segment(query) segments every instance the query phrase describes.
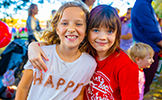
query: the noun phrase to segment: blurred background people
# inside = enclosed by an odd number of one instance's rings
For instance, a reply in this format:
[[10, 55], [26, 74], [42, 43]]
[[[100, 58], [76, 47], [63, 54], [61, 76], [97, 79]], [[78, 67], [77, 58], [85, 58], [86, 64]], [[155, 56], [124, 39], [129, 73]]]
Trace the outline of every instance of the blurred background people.
[[91, 10], [93, 5], [96, 0], [82, 0], [89, 8]]
[[158, 22], [159, 22], [161, 29], [161, 34], [162, 32], [162, 18], [159, 18]]
[[46, 28], [48, 28], [49, 27], [51, 22], [50, 22], [54, 16], [56, 12], [56, 10], [52, 10], [51, 13], [50, 18], [51, 19], [47, 20]]
[[154, 55], [154, 51], [150, 45], [143, 43], [139, 43], [141, 42], [134, 44], [133, 47], [130, 48], [129, 52], [128, 52], [132, 60], [138, 65], [139, 69], [139, 84], [138, 82], [139, 86], [139, 97], [141, 97], [137, 100], [143, 100], [144, 95], [144, 91], [145, 85], [144, 87], [145, 81], [145, 76], [143, 70], [144, 69], [150, 68], [150, 65], [154, 62], [153, 57]]
[[133, 8], [128, 8], [127, 11], [126, 15], [125, 15], [123, 20], [121, 21], [122, 23], [121, 37], [120, 46], [122, 49], [126, 51], [132, 46], [133, 42], [133, 37], [132, 39], [133, 36], [132, 35], [131, 20], [131, 9]]
[[74, 0], [77, 1], [82, 1], [83, 2], [88, 6], [89, 10], [91, 10], [93, 6], [93, 4], [94, 4], [96, 0]]
[[51, 13], [50, 19], [52, 19], [56, 12], [56, 10], [52, 10]]
[[28, 39], [29, 43], [34, 42], [32, 41], [37, 41], [39, 40], [35, 37], [37, 37], [36, 33], [38, 33], [36, 32], [41, 30], [39, 23], [39, 20], [36, 18], [35, 17], [36, 14], [38, 14], [38, 8], [36, 4], [31, 4], [28, 10], [28, 17], [26, 23], [26, 27], [28, 31], [27, 30], [28, 35]]
[[136, 1], [133, 8], [132, 9], [131, 14], [131, 18], [132, 28], [133, 38], [135, 41], [136, 42], [142, 42], [150, 45], [153, 49], [155, 53], [154, 56], [154, 62], [149, 69], [144, 69], [145, 76], [146, 78], [145, 88], [144, 92], [145, 94], [150, 90], [150, 86], [152, 82], [156, 72], [158, 65], [158, 54], [160, 50], [162, 47], [162, 38], [160, 26], [157, 20], [156, 15], [153, 8], [151, 4], [152, 0], [136, 0]]

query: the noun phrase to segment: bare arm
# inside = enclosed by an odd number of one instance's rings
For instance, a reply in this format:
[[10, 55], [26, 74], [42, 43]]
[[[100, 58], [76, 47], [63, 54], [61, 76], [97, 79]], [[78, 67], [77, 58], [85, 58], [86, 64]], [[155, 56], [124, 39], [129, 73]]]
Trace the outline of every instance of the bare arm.
[[17, 89], [16, 94], [15, 100], [26, 100], [30, 87], [33, 79], [33, 71], [28, 69], [26, 69], [23, 74], [23, 76], [19, 84]]
[[[42, 57], [46, 60], [48, 61], [49, 60], [43, 51], [43, 50], [39, 47], [42, 46], [47, 45], [46, 42], [39, 42], [40, 43], [38, 44], [38, 42], [37, 42], [33, 42], [29, 44], [28, 49], [28, 58], [32, 65], [39, 70], [43, 71], [47, 71], [47, 67], [42, 58]], [[39, 44], [41, 45], [39, 46]]]
[[161, 41], [156, 44], [159, 45], [162, 50], [162, 39]]
[[73, 100], [83, 100], [84, 96], [84, 90], [86, 86], [83, 86], [81, 91], [80, 94]]
[[126, 40], [128, 40], [132, 38], [132, 35], [133, 34], [129, 33], [125, 35], [121, 35], [121, 39]]

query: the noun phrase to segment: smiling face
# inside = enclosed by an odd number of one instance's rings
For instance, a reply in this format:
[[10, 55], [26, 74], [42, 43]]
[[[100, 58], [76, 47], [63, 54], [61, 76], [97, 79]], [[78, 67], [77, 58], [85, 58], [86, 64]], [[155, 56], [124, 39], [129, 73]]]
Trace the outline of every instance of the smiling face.
[[66, 8], [63, 12], [62, 17], [59, 22], [57, 26], [57, 33], [59, 37], [61, 42], [60, 41], [60, 46], [62, 46], [70, 48], [78, 48], [80, 44], [83, 40], [85, 36], [86, 26], [86, 16], [84, 12], [81, 8], [77, 7], [70, 7]]
[[137, 58], [137, 61], [136, 61], [140, 68], [150, 68], [151, 64], [154, 62], [153, 57], [153, 55], [150, 55], [148, 52], [145, 57], [143, 59], [139, 58]]
[[106, 5], [99, 5], [91, 10], [90, 17], [88, 23], [87, 35], [88, 39], [87, 48], [87, 52], [88, 52], [94, 57], [95, 57], [97, 53], [97, 56], [101, 59], [110, 55], [116, 50], [118, 46], [120, 41], [121, 27], [121, 23], [118, 15], [116, 9], [110, 6]]
[[106, 54], [107, 51], [111, 48], [115, 41], [115, 39], [116, 33], [114, 31], [107, 29], [109, 28], [104, 27], [101, 27], [97, 28], [92, 28], [92, 30], [90, 30], [89, 37], [89, 41], [93, 48], [96, 50], [97, 54], [102, 54], [100, 53], [105, 54]]

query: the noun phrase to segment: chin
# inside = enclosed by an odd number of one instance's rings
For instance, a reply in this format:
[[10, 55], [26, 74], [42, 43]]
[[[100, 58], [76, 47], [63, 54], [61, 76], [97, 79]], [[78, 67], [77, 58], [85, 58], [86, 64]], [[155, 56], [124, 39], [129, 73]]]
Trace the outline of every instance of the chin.
[[106, 52], [108, 50], [103, 49], [99, 49], [96, 51], [102, 52]]

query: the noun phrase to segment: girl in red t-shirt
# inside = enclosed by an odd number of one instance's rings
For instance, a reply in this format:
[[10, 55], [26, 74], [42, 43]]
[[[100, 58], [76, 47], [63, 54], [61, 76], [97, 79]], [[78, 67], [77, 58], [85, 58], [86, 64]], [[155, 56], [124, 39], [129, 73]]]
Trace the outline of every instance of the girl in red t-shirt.
[[94, 58], [95, 56], [98, 65], [94, 74], [91, 79], [91, 81], [89, 85], [85, 88], [85, 96], [84, 94], [85, 100], [138, 100], [139, 96], [138, 85], [138, 67], [128, 56], [128, 55], [119, 48], [119, 44], [121, 33], [121, 25], [119, 17], [116, 10], [112, 7], [107, 5], [100, 5], [96, 7], [90, 12], [90, 15], [87, 32], [88, 42], [87, 50]]

